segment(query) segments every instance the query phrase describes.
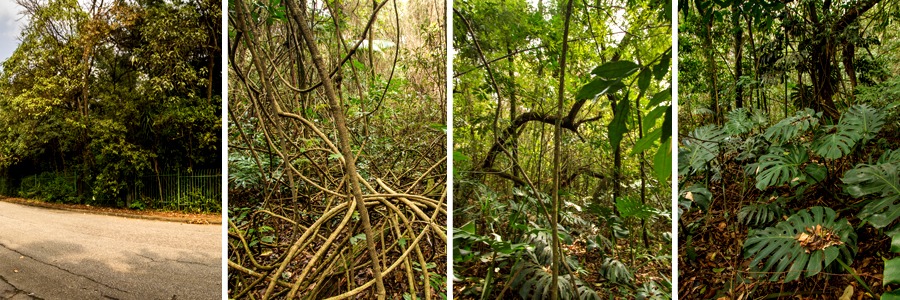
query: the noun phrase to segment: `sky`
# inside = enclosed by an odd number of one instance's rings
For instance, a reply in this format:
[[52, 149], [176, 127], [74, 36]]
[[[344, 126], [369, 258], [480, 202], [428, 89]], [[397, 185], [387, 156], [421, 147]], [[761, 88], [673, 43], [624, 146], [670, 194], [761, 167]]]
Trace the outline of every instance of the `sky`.
[[12, 54], [19, 44], [19, 34], [21, 30], [21, 27], [25, 21], [19, 13], [21, 11], [21, 7], [12, 0], [0, 0], [0, 62], [4, 61]]

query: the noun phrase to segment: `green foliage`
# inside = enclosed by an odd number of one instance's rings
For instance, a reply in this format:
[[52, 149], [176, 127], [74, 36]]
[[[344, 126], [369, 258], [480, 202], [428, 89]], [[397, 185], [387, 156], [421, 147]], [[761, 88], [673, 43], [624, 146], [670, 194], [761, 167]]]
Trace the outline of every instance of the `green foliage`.
[[716, 158], [719, 154], [719, 144], [727, 135], [721, 130], [712, 125], [708, 125], [696, 129], [692, 132], [687, 137], [682, 139], [682, 146], [679, 150], [679, 174], [684, 175], [689, 175], [699, 171], [706, 171], [706, 164]]
[[842, 180], [845, 185], [844, 191], [856, 198], [870, 197], [865, 206], [858, 214], [859, 218], [868, 222], [877, 228], [882, 228], [894, 222], [900, 215], [900, 170], [900, 155], [897, 156], [898, 150], [888, 151], [884, 153], [875, 165], [862, 164], [846, 172]]
[[756, 203], [747, 205], [741, 208], [738, 213], [738, 221], [745, 225], [756, 228], [770, 224], [776, 220], [781, 220], [782, 216], [785, 216], [787, 213], [779, 201], [768, 203]]
[[801, 167], [810, 159], [803, 148], [796, 147], [787, 149], [772, 148], [771, 153], [761, 156], [756, 169], [756, 186], [760, 191], [772, 186], [779, 186], [790, 182], [792, 184], [805, 181]]
[[46, 172], [38, 175], [34, 175], [23, 178], [19, 193], [19, 196], [25, 198], [34, 198], [43, 200], [48, 202], [71, 203], [78, 203], [75, 182], [76, 176], [65, 176], [57, 174], [53, 172]]
[[689, 210], [695, 206], [702, 210], [706, 210], [709, 206], [712, 199], [712, 194], [705, 185], [697, 183], [689, 187], [680, 189], [679, 200], [679, 219], [682, 213], [682, 210]]
[[[886, 286], [889, 284], [900, 284], [900, 257], [895, 257], [884, 262], [884, 271], [882, 285]], [[891, 237], [891, 247], [890, 251], [896, 254], [900, 252], [900, 233], [894, 233]], [[893, 291], [885, 293], [881, 297], [881, 299], [895, 299], [900, 297], [900, 289], [894, 289]]]
[[751, 118], [751, 115], [746, 108], [739, 108], [728, 112], [726, 118], [727, 120], [723, 128], [725, 133], [732, 135], [742, 135], [750, 132], [754, 129], [761, 125], [758, 118]]
[[3, 63], [0, 87], [0, 170], [29, 170], [25, 172], [8, 172], [9, 176], [18, 179], [44, 172], [78, 172], [76, 197], [92, 204], [127, 206], [122, 200], [128, 191], [143, 184], [139, 178], [155, 169], [174, 169], [220, 167], [221, 86], [219, 30], [221, 3], [205, 1], [140, 1], [136, 2], [118, 1], [98, 3], [91, 14], [77, 0], [35, 2], [23, 8], [24, 26], [18, 47], [11, 57]]
[[822, 114], [821, 112], [815, 112], [811, 109], [808, 108], [797, 112], [794, 116], [783, 119], [774, 125], [770, 127], [765, 131], [764, 136], [774, 145], [780, 145], [791, 142], [800, 135], [817, 126]]
[[621, 261], [611, 258], [606, 257], [603, 261], [600, 272], [603, 277], [610, 281], [614, 283], [625, 284], [629, 284], [633, 282], [634, 278], [633, 274]]
[[[835, 213], [831, 208], [817, 206], [802, 210], [790, 216], [786, 221], [782, 221], [772, 227], [760, 230], [752, 230], [744, 244], [745, 257], [752, 258], [750, 265], [753, 272], [759, 272], [760, 276], [767, 276], [771, 274], [770, 281], [776, 281], [784, 275], [785, 282], [796, 280], [803, 273], [808, 277], [818, 274], [823, 268], [828, 267], [837, 259], [849, 264], [856, 250], [856, 234], [846, 219], [838, 220]], [[758, 265], [764, 263], [762, 267]]]
[[[517, 289], [520, 297], [524, 299], [549, 299], [551, 290], [552, 274], [546, 266], [539, 265], [527, 260], [521, 260], [513, 268], [518, 275], [512, 279], [512, 286]], [[566, 275], [560, 276], [558, 282], [558, 287], [560, 299], [600, 300], [600, 296], [583, 282], [570, 274]]]
[[634, 198], [630, 197], [624, 197], [616, 199], [616, 206], [618, 210], [622, 217], [635, 217], [639, 219], [645, 219], [649, 218], [655, 214], [652, 208], [648, 206], [641, 203], [639, 199]]

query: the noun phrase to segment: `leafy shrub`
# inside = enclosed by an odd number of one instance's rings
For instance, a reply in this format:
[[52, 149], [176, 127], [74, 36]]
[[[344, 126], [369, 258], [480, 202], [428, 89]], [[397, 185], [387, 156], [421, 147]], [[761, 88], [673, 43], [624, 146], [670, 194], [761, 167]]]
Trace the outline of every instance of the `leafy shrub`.
[[40, 174], [25, 177], [22, 181], [19, 193], [22, 198], [35, 198], [50, 202], [69, 203], [74, 203], [78, 202], [77, 193], [74, 178], [60, 175], [52, 172], [45, 172]]

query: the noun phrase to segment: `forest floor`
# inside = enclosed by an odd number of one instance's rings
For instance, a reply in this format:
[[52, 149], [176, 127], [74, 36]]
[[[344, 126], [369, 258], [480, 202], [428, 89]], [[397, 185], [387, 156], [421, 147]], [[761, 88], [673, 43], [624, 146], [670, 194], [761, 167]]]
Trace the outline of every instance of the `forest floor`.
[[155, 210], [138, 210], [117, 208], [101, 207], [77, 204], [73, 204], [53, 203], [30, 199], [17, 198], [0, 196], [0, 201], [32, 206], [63, 210], [107, 215], [131, 218], [155, 220], [186, 223], [193, 224], [222, 224], [222, 214], [200, 214]]
[[[679, 299], [773, 299], [780, 298], [807, 299], [872, 299], [886, 291], [882, 285], [884, 260], [894, 256], [890, 251], [890, 237], [879, 233], [869, 225], [860, 226], [861, 221], [855, 217], [852, 210], [838, 211], [838, 218], [847, 218], [857, 231], [859, 248], [850, 266], [856, 276], [842, 269], [822, 272], [810, 278], [801, 276], [800, 280], [785, 283], [782, 279], [771, 281], [756, 278], [750, 271], [749, 262], [743, 255], [743, 244], [749, 232], [749, 228], [738, 221], [738, 212], [744, 203], [736, 203], [737, 199], [757, 199], [762, 193], [751, 186], [744, 186], [740, 177], [743, 172], [740, 165], [732, 161], [724, 167], [722, 181], [708, 187], [713, 196], [707, 211], [692, 210], [683, 214], [679, 227]], [[839, 200], [825, 188], [817, 188], [807, 193], [805, 199], [792, 202], [788, 209], [797, 209], [821, 205], [829, 206]], [[852, 295], [848, 298], [842, 298], [848, 287], [852, 285]], [[779, 194], [790, 197], [791, 191], [786, 189]], [[859, 280], [863, 281], [871, 291], [860, 285]]]

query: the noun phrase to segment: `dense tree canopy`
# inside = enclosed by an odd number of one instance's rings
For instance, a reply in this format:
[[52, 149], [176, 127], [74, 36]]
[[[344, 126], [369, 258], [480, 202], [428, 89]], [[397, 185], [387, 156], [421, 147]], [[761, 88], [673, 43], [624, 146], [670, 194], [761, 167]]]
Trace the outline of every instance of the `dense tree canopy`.
[[188, 170], [220, 167], [221, 56], [220, 45], [221, 1], [205, 0], [183, 1], [142, 0], [131, 1], [19, 0], [27, 23], [21, 35], [21, 43], [11, 57], [3, 63], [0, 86], [0, 170], [5, 170], [10, 186], [16, 186], [23, 177], [44, 172], [63, 172], [77, 175], [77, 197], [67, 198], [95, 203], [116, 205], [135, 184], [135, 176], [172, 169]]

